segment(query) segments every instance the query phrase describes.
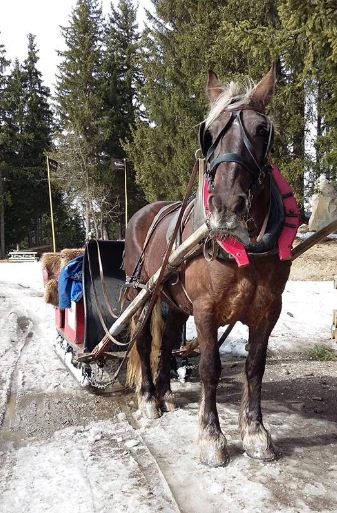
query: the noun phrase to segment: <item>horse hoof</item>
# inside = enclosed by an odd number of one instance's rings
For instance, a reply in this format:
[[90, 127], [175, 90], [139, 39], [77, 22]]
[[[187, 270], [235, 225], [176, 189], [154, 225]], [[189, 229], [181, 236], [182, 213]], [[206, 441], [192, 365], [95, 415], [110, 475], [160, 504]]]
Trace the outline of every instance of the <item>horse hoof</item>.
[[171, 412], [175, 410], [177, 408], [176, 407], [173, 394], [170, 392], [169, 392], [164, 395], [164, 396], [160, 401], [160, 407], [162, 412]]
[[245, 451], [246, 454], [249, 458], [256, 459], [267, 462], [275, 460], [279, 457], [277, 453], [273, 447], [271, 447], [264, 450], [251, 448], [246, 448]]
[[139, 401], [139, 409], [143, 417], [149, 419], [156, 419], [160, 417], [161, 415], [160, 411], [158, 408], [154, 399], [147, 400], [143, 399], [142, 399], [140, 400]]
[[256, 432], [252, 434], [247, 434], [243, 439], [243, 447], [245, 451], [247, 456], [254, 459], [258, 459], [264, 461], [271, 461], [275, 460], [278, 456], [273, 444], [271, 437], [269, 433], [265, 428], [260, 426]]
[[216, 440], [205, 439], [199, 441], [200, 451], [200, 462], [205, 465], [212, 467], [226, 466], [229, 463], [230, 459], [227, 449], [225, 438], [223, 436]]

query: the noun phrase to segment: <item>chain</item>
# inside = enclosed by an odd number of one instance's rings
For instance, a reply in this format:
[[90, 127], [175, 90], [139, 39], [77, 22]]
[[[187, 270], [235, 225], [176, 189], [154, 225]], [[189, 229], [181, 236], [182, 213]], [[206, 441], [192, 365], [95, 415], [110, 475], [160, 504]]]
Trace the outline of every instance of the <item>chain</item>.
[[198, 368], [199, 367], [199, 363], [195, 363], [197, 364], [193, 364], [187, 365], [185, 366], [186, 370], [193, 370]]
[[[97, 389], [104, 390], [115, 383], [117, 379], [117, 375], [111, 380], [107, 382], [102, 382], [98, 381], [90, 375], [92, 374], [87, 371], [87, 367], [83, 366], [82, 365], [82, 370], [83, 380], [87, 379], [89, 383], [92, 387]], [[102, 368], [102, 372], [103, 374], [103, 370]]]

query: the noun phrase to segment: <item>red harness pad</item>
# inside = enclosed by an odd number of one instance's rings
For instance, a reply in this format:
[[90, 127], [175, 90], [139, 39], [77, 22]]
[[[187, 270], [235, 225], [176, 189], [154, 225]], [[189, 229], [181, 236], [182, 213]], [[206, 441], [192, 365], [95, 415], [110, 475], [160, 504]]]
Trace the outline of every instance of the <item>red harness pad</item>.
[[290, 260], [292, 257], [292, 244], [295, 238], [300, 222], [300, 212], [295, 198], [292, 189], [277, 167], [273, 165], [272, 168], [272, 175], [281, 195], [283, 204], [285, 217], [283, 227], [279, 236], [278, 243], [279, 256], [280, 260]]
[[[284, 209], [285, 219], [278, 241], [279, 260], [288, 260], [292, 258], [291, 250], [293, 242], [296, 236], [297, 230], [300, 223], [300, 214], [297, 203], [292, 190], [288, 183], [282, 175], [280, 171], [276, 166], [272, 166], [272, 175], [281, 195]], [[234, 258], [238, 266], [244, 266], [249, 264], [249, 257], [243, 244], [231, 236], [221, 240], [217, 239], [218, 245]], [[208, 205], [209, 193], [207, 180], [204, 179], [203, 188], [203, 199], [205, 215], [207, 217], [209, 213]]]

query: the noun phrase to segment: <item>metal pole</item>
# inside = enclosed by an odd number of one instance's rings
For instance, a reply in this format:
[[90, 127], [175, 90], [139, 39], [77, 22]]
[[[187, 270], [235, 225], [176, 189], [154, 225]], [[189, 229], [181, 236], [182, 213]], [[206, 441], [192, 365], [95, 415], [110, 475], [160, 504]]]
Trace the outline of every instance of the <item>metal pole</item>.
[[127, 166], [126, 162], [127, 160], [128, 159], [124, 158], [124, 178], [125, 196], [125, 233], [126, 231], [128, 220], [128, 204], [127, 185]]
[[49, 193], [50, 207], [51, 222], [52, 232], [53, 248], [53, 252], [56, 252], [55, 231], [54, 226], [53, 207], [52, 201], [51, 188], [50, 172], [49, 159], [47, 155], [46, 157], [47, 166], [48, 182]]

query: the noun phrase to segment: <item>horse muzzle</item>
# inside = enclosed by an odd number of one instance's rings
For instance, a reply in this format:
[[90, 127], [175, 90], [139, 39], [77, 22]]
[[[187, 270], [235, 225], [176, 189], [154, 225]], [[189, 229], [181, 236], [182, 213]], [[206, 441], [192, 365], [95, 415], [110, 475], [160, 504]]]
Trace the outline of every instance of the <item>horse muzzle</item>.
[[248, 245], [250, 241], [248, 231], [246, 226], [244, 222], [236, 215], [228, 212], [221, 215], [216, 211], [210, 213], [208, 220], [210, 231], [216, 239], [224, 239], [227, 237], [233, 237], [241, 242], [245, 245]]

